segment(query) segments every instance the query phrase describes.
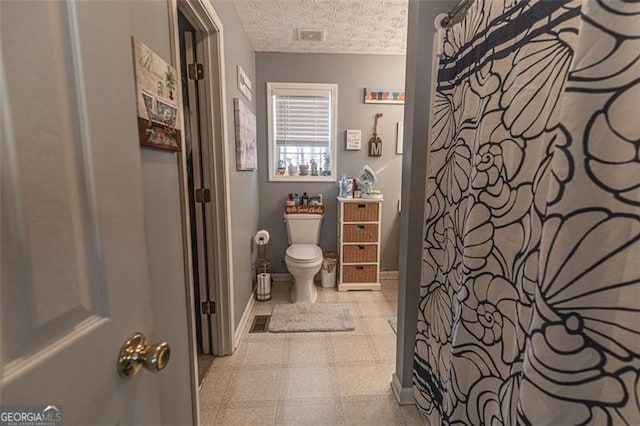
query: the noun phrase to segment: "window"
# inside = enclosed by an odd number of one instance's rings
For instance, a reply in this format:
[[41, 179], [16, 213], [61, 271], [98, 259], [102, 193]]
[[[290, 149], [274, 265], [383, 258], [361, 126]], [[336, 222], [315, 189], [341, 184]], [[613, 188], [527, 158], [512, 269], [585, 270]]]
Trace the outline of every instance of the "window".
[[269, 155], [269, 181], [336, 181], [336, 128], [337, 84], [287, 83], [276, 83], [268, 82], [267, 86]]

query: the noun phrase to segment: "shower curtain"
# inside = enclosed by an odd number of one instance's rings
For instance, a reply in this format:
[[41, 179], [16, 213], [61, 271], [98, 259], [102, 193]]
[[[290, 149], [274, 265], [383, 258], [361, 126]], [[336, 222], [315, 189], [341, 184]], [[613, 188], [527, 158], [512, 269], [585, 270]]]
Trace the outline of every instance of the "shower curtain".
[[476, 0], [463, 21], [446, 31], [439, 64], [428, 158], [422, 278], [415, 349], [414, 394], [419, 409], [430, 424], [507, 425], [640, 424], [640, 2], [606, 0], [556, 1]]

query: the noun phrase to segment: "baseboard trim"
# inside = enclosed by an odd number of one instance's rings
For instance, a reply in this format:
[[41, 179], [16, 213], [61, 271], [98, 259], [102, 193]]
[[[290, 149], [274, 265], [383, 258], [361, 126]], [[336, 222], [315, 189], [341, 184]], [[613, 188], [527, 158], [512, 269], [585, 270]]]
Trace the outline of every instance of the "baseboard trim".
[[271, 273], [271, 278], [275, 281], [281, 282], [284, 281], [290, 282], [293, 281], [291, 274], [287, 273]]
[[247, 325], [252, 310], [255, 303], [255, 291], [251, 293], [251, 294], [237, 328], [235, 329], [234, 334], [234, 349], [233, 347], [234, 353], [237, 348], [243, 335], [243, 333]]
[[403, 388], [399, 379], [395, 372], [392, 376], [391, 386], [398, 402], [400, 406], [409, 405], [414, 405], [415, 403], [412, 387], [407, 388]]
[[380, 279], [383, 280], [391, 280], [395, 279], [395, 280], [399, 279], [399, 271], [380, 271]]

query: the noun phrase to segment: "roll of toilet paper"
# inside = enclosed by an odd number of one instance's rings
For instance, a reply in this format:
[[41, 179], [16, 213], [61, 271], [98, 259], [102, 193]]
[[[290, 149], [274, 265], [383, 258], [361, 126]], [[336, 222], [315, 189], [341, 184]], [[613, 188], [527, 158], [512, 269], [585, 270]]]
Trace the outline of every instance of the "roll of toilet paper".
[[254, 238], [255, 243], [258, 245], [265, 245], [269, 242], [270, 236], [269, 232], [263, 229], [264, 230], [259, 230], [256, 234]]

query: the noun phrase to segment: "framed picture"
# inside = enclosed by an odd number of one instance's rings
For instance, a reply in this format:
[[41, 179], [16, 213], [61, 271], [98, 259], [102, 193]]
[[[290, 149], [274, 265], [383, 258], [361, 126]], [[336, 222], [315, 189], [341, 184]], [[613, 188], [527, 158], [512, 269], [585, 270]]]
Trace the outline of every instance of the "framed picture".
[[132, 37], [132, 42], [134, 65], [139, 141], [141, 145], [169, 151], [181, 151], [182, 100], [177, 78], [177, 71], [140, 41]]
[[238, 171], [249, 170], [255, 170], [257, 165], [256, 130], [256, 120], [255, 116], [248, 106], [240, 98], [234, 98], [234, 112], [235, 128], [236, 150], [236, 168]]
[[346, 130], [346, 150], [361, 150], [361, 130]]
[[402, 154], [403, 152], [403, 135], [404, 127], [403, 122], [397, 122], [396, 146], [396, 153], [398, 154]]
[[364, 88], [364, 103], [381, 104], [404, 104], [405, 94], [404, 89], [384, 89]]
[[252, 85], [251, 81], [243, 69], [239, 64], [237, 67], [237, 83], [239, 91], [246, 97], [249, 102], [252, 98]]

